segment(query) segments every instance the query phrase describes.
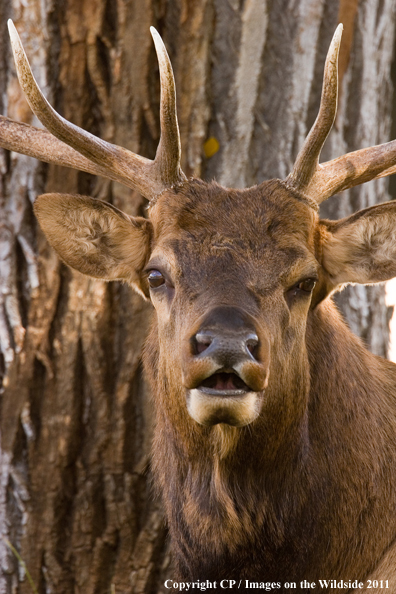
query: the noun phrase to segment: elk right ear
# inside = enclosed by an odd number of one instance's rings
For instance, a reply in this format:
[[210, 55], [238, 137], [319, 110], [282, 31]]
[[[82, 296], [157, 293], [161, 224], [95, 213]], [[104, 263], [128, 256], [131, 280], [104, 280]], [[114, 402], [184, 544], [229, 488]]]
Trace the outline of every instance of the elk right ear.
[[369, 284], [387, 281], [396, 276], [396, 201], [391, 201], [366, 208], [339, 221], [321, 221], [323, 238], [322, 247], [322, 263], [329, 276], [330, 282], [334, 289], [348, 283]]
[[84, 196], [57, 194], [45, 194], [38, 197], [34, 205], [34, 210], [40, 225], [50, 244], [65, 263], [83, 274], [108, 281], [123, 280], [137, 285], [140, 290], [139, 276], [149, 255], [151, 231], [151, 223], [142, 217], [130, 217], [108, 203]]

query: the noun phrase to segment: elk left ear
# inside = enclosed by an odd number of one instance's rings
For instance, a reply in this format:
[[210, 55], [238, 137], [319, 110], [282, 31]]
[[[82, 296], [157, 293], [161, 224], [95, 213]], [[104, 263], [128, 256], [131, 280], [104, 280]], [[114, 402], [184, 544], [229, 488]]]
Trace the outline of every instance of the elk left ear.
[[329, 279], [333, 288], [346, 283], [368, 284], [386, 281], [396, 276], [396, 202], [387, 202], [363, 210], [339, 221], [321, 221], [323, 242], [322, 247], [322, 264], [329, 275]]
[[148, 258], [151, 233], [151, 223], [142, 217], [130, 217], [108, 203], [85, 196], [57, 194], [46, 194], [38, 197], [34, 205], [34, 210], [40, 224], [50, 244], [57, 252], [64, 262], [85, 275], [109, 281], [114, 280], [124, 280], [131, 283], [141, 292], [140, 281], [140, 273]]

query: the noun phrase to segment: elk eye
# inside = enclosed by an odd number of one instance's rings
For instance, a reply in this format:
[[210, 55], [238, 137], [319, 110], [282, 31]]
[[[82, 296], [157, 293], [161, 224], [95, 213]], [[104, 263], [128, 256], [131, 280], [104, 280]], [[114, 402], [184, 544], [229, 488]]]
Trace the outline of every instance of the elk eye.
[[165, 284], [165, 279], [163, 275], [160, 271], [156, 270], [151, 270], [148, 275], [148, 277], [147, 277], [150, 288], [157, 288]]
[[312, 292], [316, 284], [317, 280], [318, 279], [311, 277], [304, 279], [292, 286], [285, 294], [286, 300], [290, 307], [294, 302], [294, 301], [300, 297], [304, 298], [309, 296]]
[[316, 284], [316, 279], [312, 278], [308, 278], [306, 279], [305, 279], [299, 283], [298, 282], [297, 288], [301, 291], [308, 293], [312, 292]]

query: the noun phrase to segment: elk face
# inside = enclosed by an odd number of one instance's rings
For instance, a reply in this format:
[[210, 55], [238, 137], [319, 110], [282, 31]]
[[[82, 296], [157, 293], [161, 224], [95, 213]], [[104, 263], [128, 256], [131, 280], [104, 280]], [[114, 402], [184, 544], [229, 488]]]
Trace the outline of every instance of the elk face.
[[[278, 181], [273, 181], [246, 191], [227, 190], [216, 185], [191, 180], [185, 188], [164, 194], [151, 209], [150, 216], [154, 231], [152, 252], [145, 268], [149, 294], [157, 313], [160, 371], [172, 386], [171, 393], [177, 393], [193, 419], [204, 426], [222, 423], [238, 426], [249, 424], [257, 418], [267, 401], [267, 390], [273, 375], [279, 388], [279, 376], [290, 376], [289, 367], [300, 366], [305, 354], [304, 344], [305, 324], [312, 293], [318, 274], [318, 264], [314, 255], [313, 232], [316, 213], [292, 197], [285, 197], [285, 191]], [[274, 385], [270, 393], [278, 390]]]
[[185, 411], [200, 425], [228, 424], [239, 427], [253, 422], [264, 409], [273, 407], [290, 389], [290, 379], [297, 374], [300, 387], [308, 384], [308, 370], [304, 381], [300, 370], [308, 369], [305, 350], [305, 327], [313, 289], [319, 273], [314, 244], [317, 215], [314, 210], [288, 193], [280, 181], [274, 180], [248, 190], [230, 190], [198, 180], [191, 180], [162, 194], [151, 208], [149, 220], [129, 217], [108, 204], [85, 197], [50, 195], [38, 197], [34, 210], [50, 243], [67, 263], [84, 274], [109, 280], [125, 279], [153, 302], [157, 316], [156, 336], [152, 338], [158, 351], [158, 375], [167, 386], [172, 397], [166, 406]]

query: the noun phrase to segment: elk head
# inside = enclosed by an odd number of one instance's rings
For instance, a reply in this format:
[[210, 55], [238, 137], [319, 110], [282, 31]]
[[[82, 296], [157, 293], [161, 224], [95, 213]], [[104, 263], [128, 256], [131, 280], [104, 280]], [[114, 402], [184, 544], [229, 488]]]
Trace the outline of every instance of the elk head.
[[[392, 220], [396, 206], [390, 203], [372, 207], [339, 222], [319, 221], [318, 204], [337, 192], [369, 180], [395, 172], [396, 146], [394, 142], [352, 153], [320, 165], [319, 155], [335, 118], [337, 103], [337, 60], [343, 26], [338, 26], [327, 55], [320, 111], [287, 180], [271, 180], [246, 190], [232, 190], [196, 179], [187, 180], [180, 168], [180, 148], [174, 79], [168, 54], [156, 30], [152, 31], [160, 67], [161, 87], [161, 138], [154, 162], [101, 140], [61, 118], [48, 103], [37, 86], [17, 34], [11, 22], [10, 31], [19, 79], [29, 104], [48, 132], [1, 118], [0, 143], [3, 147], [122, 182], [140, 192], [150, 201], [149, 219], [127, 216], [110, 204], [87, 197], [56, 194], [39, 196], [34, 211], [49, 242], [67, 264], [86, 275], [106, 280], [123, 280], [134, 286], [146, 298], [152, 300], [157, 316], [150, 344], [152, 362], [158, 369], [157, 379], [174, 397], [163, 403], [170, 414], [210, 426], [223, 422], [237, 427], [249, 424], [259, 417], [269, 422], [275, 410], [283, 410], [286, 428], [307, 406], [309, 379], [305, 334], [308, 316], [329, 294], [348, 282], [369, 283], [383, 281], [396, 275], [395, 246]], [[286, 407], [284, 395], [296, 392], [296, 396]]]

